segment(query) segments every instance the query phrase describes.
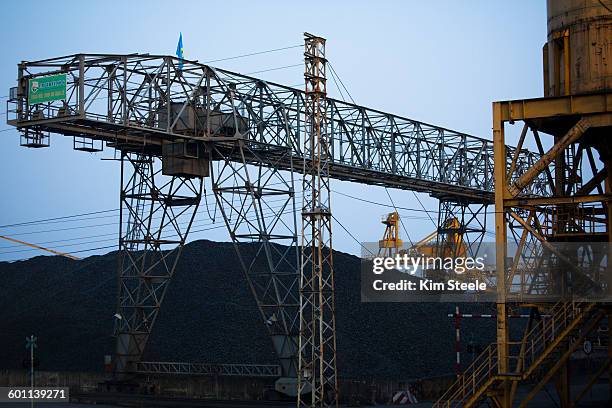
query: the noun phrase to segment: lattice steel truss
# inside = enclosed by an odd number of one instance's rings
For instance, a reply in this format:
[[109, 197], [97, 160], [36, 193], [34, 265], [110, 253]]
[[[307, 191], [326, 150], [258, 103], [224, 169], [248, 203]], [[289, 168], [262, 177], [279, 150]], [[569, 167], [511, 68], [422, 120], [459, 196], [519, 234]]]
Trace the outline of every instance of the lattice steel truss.
[[469, 202], [440, 200], [439, 205], [438, 220], [437, 253], [443, 256], [449, 256], [454, 258], [464, 256], [475, 257], [479, 250], [486, 233], [486, 218], [487, 204], [472, 204]]
[[302, 239], [300, 289], [300, 322], [298, 388], [298, 406], [320, 407], [337, 406], [336, 337], [335, 328], [334, 282], [332, 247], [332, 222], [329, 178], [331, 154], [327, 119], [325, 39], [305, 33], [305, 54], [306, 112], [305, 117], [303, 197], [302, 204]]
[[141, 358], [151, 332], [159, 313], [162, 302], [178, 261], [200, 202], [202, 191], [202, 178], [167, 177], [161, 176], [161, 169], [155, 159], [149, 154], [121, 153], [121, 203], [120, 218], [121, 232], [119, 242], [120, 251], [119, 260], [119, 292], [117, 309], [115, 335], [117, 340], [116, 357], [114, 363], [115, 371], [121, 373], [134, 371], [135, 365]]
[[136, 364], [136, 372], [143, 374], [159, 374], [182, 375], [207, 376], [229, 376], [252, 377], [261, 377], [276, 378], [282, 375], [281, 367], [277, 365], [253, 364], [221, 364], [199, 363], [167, 362], [140, 362]]
[[[281, 364], [282, 377], [297, 377], [298, 325], [298, 303], [299, 267], [294, 183], [292, 171], [285, 172], [276, 167], [263, 165], [271, 162], [263, 157], [273, 150], [279, 161], [284, 160], [291, 162], [289, 147], [267, 147], [238, 140], [231, 148], [210, 144], [209, 151], [212, 165], [211, 178], [215, 197], [234, 244], [237, 255], [250, 288], [256, 300], [264, 323], [272, 340], [273, 346]], [[236, 155], [242, 157], [242, 161], [232, 161]], [[249, 247], [237, 243], [252, 243]]]
[[[19, 64], [17, 95], [7, 102], [8, 123], [30, 132], [53, 132], [77, 138], [101, 139], [111, 143], [133, 143], [136, 151], [145, 143], [150, 150], [161, 150], [162, 141], [191, 140], [200, 142], [214, 137], [221, 144], [220, 137], [239, 138], [271, 146], [290, 146], [294, 163], [282, 162], [276, 163], [287, 170], [292, 164], [297, 172], [303, 170], [303, 121], [306, 105], [303, 91], [190, 61], [184, 61], [183, 69], [178, 69], [178, 60], [173, 57], [138, 54], [123, 55], [77, 54]], [[481, 138], [326, 97], [326, 116], [329, 150], [329, 175], [333, 178], [456, 197], [493, 202], [493, 142]], [[68, 74], [67, 100], [28, 106], [27, 97], [27, 80], [58, 72]], [[521, 148], [516, 170], [524, 169], [537, 160], [538, 155]], [[264, 161], [276, 162], [274, 154], [264, 155]], [[249, 109], [249, 105], [258, 106], [260, 110]]]

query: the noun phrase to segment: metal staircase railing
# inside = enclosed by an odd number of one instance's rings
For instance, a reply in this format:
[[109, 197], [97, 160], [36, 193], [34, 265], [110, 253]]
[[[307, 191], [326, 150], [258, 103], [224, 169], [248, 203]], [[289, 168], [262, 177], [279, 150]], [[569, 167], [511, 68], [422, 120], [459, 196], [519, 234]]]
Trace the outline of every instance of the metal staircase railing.
[[[560, 344], [566, 340], [576, 327], [580, 325], [593, 308], [595, 304], [589, 303], [567, 302], [558, 302], [552, 309], [549, 318], [543, 319], [534, 325], [525, 337], [525, 341], [510, 343], [510, 363], [514, 363], [513, 372], [519, 373], [526, 378], [530, 376], [533, 372]], [[523, 349], [518, 351], [516, 351], [516, 345]]]
[[497, 344], [493, 343], [487, 347], [439, 399], [433, 404], [434, 408], [468, 407], [476, 402], [500, 380], [510, 377], [522, 379], [529, 378], [534, 372], [553, 352], [559, 348], [580, 325], [590, 313], [595, 304], [560, 301], [551, 308], [550, 317], [538, 321], [527, 333], [522, 341], [509, 343], [509, 357], [510, 373], [499, 373], [498, 366]]
[[488, 346], [460, 376], [433, 406], [434, 408], [453, 407], [461, 407], [469, 399], [485, 386], [493, 377], [490, 373], [496, 373], [498, 365], [497, 344], [493, 343]]

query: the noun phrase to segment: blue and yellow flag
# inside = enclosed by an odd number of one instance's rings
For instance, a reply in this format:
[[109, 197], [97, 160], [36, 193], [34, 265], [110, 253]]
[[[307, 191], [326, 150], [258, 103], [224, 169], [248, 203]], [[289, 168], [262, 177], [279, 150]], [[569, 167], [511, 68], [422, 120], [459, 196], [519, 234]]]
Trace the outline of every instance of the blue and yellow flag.
[[178, 66], [179, 70], [182, 70], [183, 68], [184, 51], [183, 46], [182, 37], [182, 33], [181, 31], [179, 38], [176, 51], [176, 54], [179, 59], [179, 63]]

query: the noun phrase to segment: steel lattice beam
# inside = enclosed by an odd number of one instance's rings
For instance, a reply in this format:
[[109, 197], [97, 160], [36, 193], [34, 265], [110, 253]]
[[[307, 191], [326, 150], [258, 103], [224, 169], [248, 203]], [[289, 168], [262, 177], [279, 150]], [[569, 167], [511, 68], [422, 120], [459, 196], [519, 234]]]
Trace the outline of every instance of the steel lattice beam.
[[230, 376], [253, 377], [265, 377], [276, 378], [280, 376], [282, 372], [281, 367], [277, 365], [259, 364], [222, 364], [200, 363], [168, 362], [138, 362], [136, 365], [136, 372], [143, 374], [159, 374], [182, 375], [209, 376]]
[[173, 275], [200, 201], [202, 190], [202, 179], [163, 176], [153, 157], [146, 154], [123, 153], [121, 157], [121, 204], [120, 217], [121, 233], [119, 241], [119, 292], [116, 319], [115, 336], [117, 341], [114, 368], [115, 372], [122, 374], [135, 371], [135, 365], [141, 358], [153, 327], [157, 318], [167, 289]]
[[[302, 170], [305, 156], [302, 139], [307, 96], [303, 91], [186, 60], [181, 70], [175, 57], [136, 54], [124, 55], [78, 54], [19, 64], [17, 98], [8, 102], [8, 122], [28, 133], [30, 141], [44, 140], [47, 146], [46, 132], [63, 134], [79, 139], [99, 139], [115, 144], [132, 145], [136, 153], [145, 144], [151, 152], [160, 155], [162, 141], [191, 140], [201, 142], [214, 139], [219, 144], [224, 139], [241, 139], [261, 144], [263, 148], [291, 147], [293, 162], [279, 162], [273, 153], [264, 156], [280, 168]], [[346, 102], [326, 98], [329, 152], [329, 177], [424, 192], [443, 197], [460, 197], [474, 201], [493, 202], [493, 143], [488, 140]], [[68, 73], [67, 100], [28, 106], [27, 95], [28, 80], [56, 72]], [[537, 161], [540, 155], [521, 149], [517, 161], [517, 176]], [[531, 195], [542, 195], [546, 190], [546, 184], [530, 183]], [[507, 154], [512, 155], [514, 150], [507, 146]]]
[[305, 33], [305, 65], [306, 105], [304, 146], [303, 151], [306, 159], [304, 165], [302, 212], [302, 241], [300, 287], [300, 322], [298, 388], [298, 406], [309, 407], [337, 406], [336, 338], [335, 327], [334, 285], [330, 191], [329, 183], [331, 150], [328, 129], [327, 115], [325, 39]]

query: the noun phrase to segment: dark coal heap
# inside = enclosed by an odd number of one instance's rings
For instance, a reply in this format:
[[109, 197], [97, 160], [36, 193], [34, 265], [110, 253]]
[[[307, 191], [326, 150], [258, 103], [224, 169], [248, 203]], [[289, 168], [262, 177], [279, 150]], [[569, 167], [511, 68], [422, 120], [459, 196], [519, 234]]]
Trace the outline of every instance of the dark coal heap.
[[[25, 348], [25, 337], [31, 334], [38, 336], [40, 370], [57, 370], [102, 371], [105, 354], [112, 354], [114, 343], [112, 336], [117, 287], [117, 259], [116, 252], [75, 261], [64, 258], [43, 256], [12, 263], [0, 262], [0, 274], [3, 283], [0, 287], [0, 369], [21, 368], [23, 362], [29, 355]], [[232, 244], [199, 240], [186, 245], [143, 359], [150, 361], [182, 361], [232, 363], [276, 363], [270, 342], [237, 260]], [[454, 305], [423, 303], [360, 303], [360, 259], [354, 256], [338, 252], [334, 255], [336, 286], [338, 368], [340, 377], [349, 378], [412, 379], [451, 374], [454, 369], [454, 320], [446, 315], [454, 311]], [[495, 321], [462, 321], [463, 343], [487, 344], [494, 339]], [[471, 356], [466, 353], [464, 362]]]

